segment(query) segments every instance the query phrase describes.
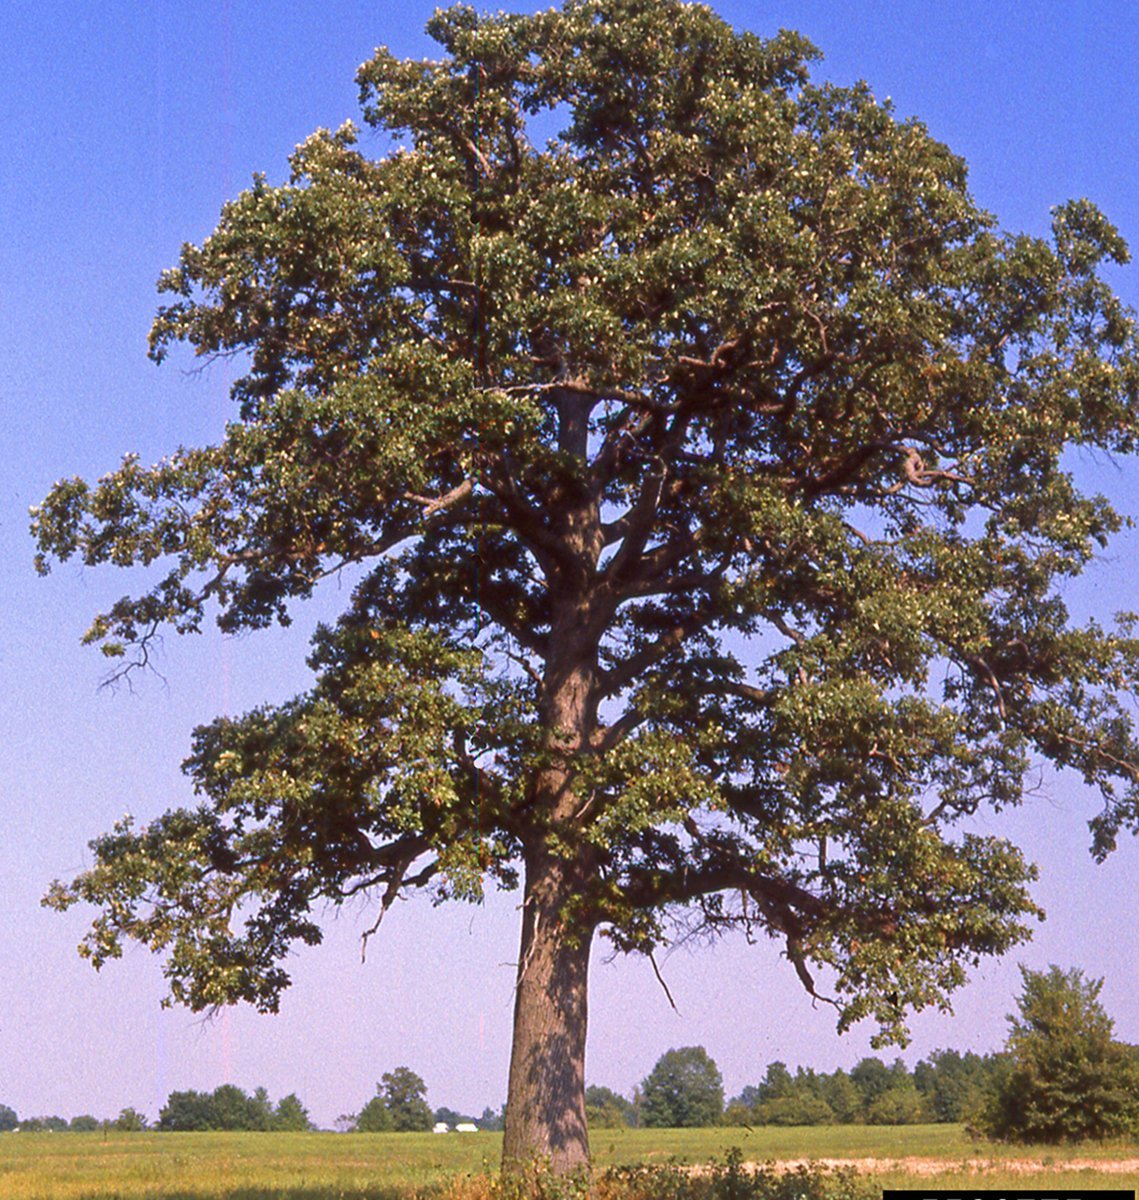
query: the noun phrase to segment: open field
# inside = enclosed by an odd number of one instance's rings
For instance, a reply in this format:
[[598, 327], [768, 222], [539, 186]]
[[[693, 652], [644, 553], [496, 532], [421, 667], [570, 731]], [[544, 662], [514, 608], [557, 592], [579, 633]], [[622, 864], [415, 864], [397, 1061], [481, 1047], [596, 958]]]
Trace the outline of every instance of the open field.
[[[500, 1149], [500, 1135], [170, 1134], [110, 1134], [0, 1135], [0, 1195], [6, 1200], [403, 1200], [418, 1195], [445, 1199], [451, 1180], [495, 1170]], [[597, 1167], [635, 1163], [663, 1163], [673, 1157], [695, 1165], [723, 1156], [736, 1145], [747, 1161], [841, 1160], [873, 1174], [875, 1187], [968, 1184], [983, 1187], [1022, 1186], [1139, 1187], [1139, 1146], [1132, 1144], [1067, 1148], [1000, 1147], [970, 1141], [958, 1126], [933, 1125], [904, 1127], [733, 1128], [700, 1130], [598, 1130], [592, 1138]]]

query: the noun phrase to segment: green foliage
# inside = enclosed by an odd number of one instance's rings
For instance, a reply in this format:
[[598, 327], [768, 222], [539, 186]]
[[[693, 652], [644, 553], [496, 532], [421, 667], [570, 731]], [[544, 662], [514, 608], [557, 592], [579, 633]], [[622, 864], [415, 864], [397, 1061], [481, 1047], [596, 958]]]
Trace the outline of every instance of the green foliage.
[[820, 1096], [805, 1091], [767, 1100], [755, 1110], [754, 1119], [761, 1124], [792, 1126], [830, 1124], [835, 1122], [835, 1115], [829, 1104]]
[[6, 1105], [0, 1104], [0, 1132], [6, 1132], [18, 1127], [19, 1119], [15, 1110]]
[[861, 1115], [859, 1092], [846, 1071], [839, 1069], [830, 1074], [817, 1076], [817, 1090], [819, 1095], [827, 1104], [834, 1115], [835, 1122], [840, 1124], [851, 1123], [859, 1119]]
[[477, 1124], [477, 1119], [472, 1116], [463, 1114], [458, 1111], [444, 1106], [435, 1109], [432, 1116], [433, 1122], [442, 1122], [452, 1128], [460, 1123], [468, 1123]]
[[27, 1118], [19, 1121], [15, 1127], [22, 1133], [59, 1133], [68, 1131], [68, 1121], [58, 1116], [53, 1115]]
[[777, 1171], [772, 1164], [757, 1167], [744, 1162], [739, 1148], [732, 1148], [721, 1163], [713, 1162], [709, 1171], [696, 1173], [679, 1166], [638, 1166], [609, 1169], [602, 1178], [600, 1194], [606, 1200], [869, 1200], [880, 1193], [871, 1183], [849, 1170], [832, 1171], [813, 1166], [800, 1165], [790, 1170]]
[[311, 1128], [307, 1112], [295, 1094], [287, 1095], [274, 1109], [266, 1089], [258, 1087], [251, 1097], [237, 1086], [225, 1084], [208, 1093], [189, 1090], [172, 1092], [160, 1112], [156, 1128], [165, 1131], [206, 1131], [210, 1130], [296, 1132]]
[[102, 1122], [93, 1116], [88, 1114], [83, 1114], [72, 1117], [68, 1124], [68, 1128], [69, 1132], [95, 1132], [102, 1128]]
[[931, 1120], [931, 1110], [911, 1080], [902, 1082], [897, 1082], [879, 1095], [869, 1106], [866, 1112], [866, 1120], [871, 1124], [891, 1125], [922, 1124]]
[[213, 1127], [224, 1130], [246, 1130], [264, 1131], [269, 1127], [269, 1114], [267, 1100], [262, 1089], [261, 1094], [250, 1097], [241, 1088], [231, 1084], [224, 1084], [215, 1089], [212, 1098], [212, 1106], [217, 1124]]
[[164, 1106], [159, 1110], [158, 1129], [165, 1131], [199, 1131], [215, 1128], [212, 1098], [209, 1094], [190, 1089], [170, 1093]]
[[516, 1173], [505, 1173], [490, 1181], [487, 1200], [591, 1200], [593, 1192], [591, 1174], [587, 1168], [580, 1168], [571, 1172], [555, 1172], [547, 1161], [536, 1159], [526, 1165], [524, 1169]]
[[991, 1055], [982, 1056], [970, 1051], [962, 1053], [952, 1050], [938, 1050], [914, 1069], [914, 1084], [927, 1098], [935, 1120], [943, 1122], [961, 1122], [970, 1120], [979, 1108], [996, 1066], [996, 1057]]
[[724, 1102], [722, 1079], [718, 1068], [703, 1047], [695, 1046], [669, 1050], [661, 1056], [641, 1085], [640, 1117], [643, 1125], [653, 1128], [710, 1126], [718, 1122], [723, 1112]]
[[1011, 843], [964, 828], [979, 806], [1015, 806], [1039, 763], [1073, 769], [1104, 797], [1091, 842], [1100, 859], [1139, 821], [1139, 755], [1130, 700], [1139, 676], [1139, 644], [1126, 617], [1113, 629], [1071, 621], [1063, 594], [1122, 524], [1105, 498], [1084, 494], [1067, 468], [1077, 450], [1131, 456], [1139, 433], [1139, 355], [1133, 318], [1102, 278], [1128, 252], [1118, 233], [1087, 200], [1056, 207], [1049, 239], [1005, 233], [968, 193], [965, 162], [867, 89], [813, 83], [814, 48], [797, 34], [739, 35], [706, 7], [673, 0], [571, 0], [535, 15], [442, 10], [429, 23], [440, 57], [411, 63], [380, 49], [358, 74], [371, 157], [350, 123], [299, 145], [282, 184], [259, 175], [164, 278], [150, 352], [244, 361], [233, 420], [216, 446], [182, 449], [149, 468], [132, 456], [96, 483], [62, 480], [33, 514], [39, 561], [150, 568], [154, 585], [96, 616], [87, 634], [122, 674], [144, 664], [162, 629], [247, 631], [280, 622], [346, 565], [361, 579], [340, 617], [314, 636], [311, 688], [293, 700], [198, 728], [186, 766], [200, 801], [138, 828], [128, 818], [93, 843], [93, 866], [50, 892], [47, 904], [97, 907], [82, 951], [99, 967], [132, 938], [164, 954], [172, 999], [198, 1010], [241, 1000], [275, 1011], [292, 945], [320, 941], [319, 913], [369, 894], [381, 913], [405, 891], [476, 902], [488, 886], [515, 887], [519, 863], [560, 865], [573, 884], [558, 901], [558, 937], [577, 945], [602, 932], [619, 950], [649, 952], [681, 928], [774, 935], [810, 994], [820, 967], [832, 982], [840, 1029], [872, 1016], [881, 1042], [903, 1040], [909, 1011], [947, 1004], [970, 967], [1023, 941], [1039, 912], [1027, 891], [1035, 872]]
[[793, 1075], [782, 1061], [770, 1063], [760, 1084], [745, 1087], [724, 1116], [727, 1123], [754, 1125], [792, 1125], [868, 1123], [874, 1125], [916, 1124], [931, 1121], [954, 1123], [967, 1119], [976, 1111], [996, 1067], [996, 1057], [940, 1049], [918, 1064], [912, 1074], [900, 1058], [889, 1067], [876, 1057], [863, 1058], [850, 1074], [840, 1068], [829, 1074], [798, 1067]]
[[148, 1129], [147, 1118], [132, 1107], [127, 1107], [122, 1110], [112, 1123], [112, 1127], [117, 1131], [129, 1133], [141, 1132]]
[[426, 1086], [422, 1078], [406, 1067], [398, 1067], [382, 1076], [381, 1085], [385, 1106], [391, 1118], [391, 1128], [397, 1132], [427, 1131], [431, 1129], [433, 1121], [431, 1110], [426, 1101]]
[[602, 1128], [609, 1129], [626, 1127], [636, 1124], [636, 1110], [632, 1102], [607, 1087], [596, 1085], [589, 1085], [585, 1091], [585, 1099], [587, 1120], [590, 1128]]
[[480, 1130], [491, 1132], [496, 1132], [504, 1130], [506, 1107], [504, 1103], [497, 1111], [486, 1105], [482, 1114], [478, 1119], [477, 1124]]
[[898, 1079], [878, 1057], [869, 1056], [862, 1059], [850, 1073], [850, 1078], [858, 1092], [863, 1113], [867, 1112], [871, 1107]]
[[795, 1088], [795, 1079], [784, 1062], [777, 1060], [768, 1065], [762, 1082], [754, 1091], [754, 1097], [756, 1104], [785, 1097], [791, 1094]]
[[1023, 990], [1017, 1001], [1018, 1015], [1009, 1015], [1010, 1029], [1005, 1055], [977, 1121], [979, 1129], [991, 1137], [1014, 1141], [1052, 1143], [1133, 1135], [1139, 1131], [1139, 1058], [1134, 1047], [1113, 1040], [1113, 1024], [1098, 999], [1104, 981], [1086, 979], [1078, 968], [1065, 972], [1053, 964], [1046, 973], [1022, 968]]
[[353, 1120], [351, 1131], [359, 1133], [373, 1133], [390, 1132], [393, 1128], [392, 1116], [387, 1107], [379, 1084], [377, 1084], [377, 1093], [363, 1107]]
[[434, 1118], [426, 1099], [426, 1086], [422, 1078], [408, 1068], [401, 1066], [383, 1075], [376, 1087], [376, 1093], [353, 1119], [352, 1128], [354, 1132], [422, 1132], [431, 1130]]
[[760, 1084], [746, 1086], [725, 1115], [726, 1123], [793, 1126], [833, 1123], [837, 1118], [829, 1099], [829, 1095], [837, 1095], [829, 1083], [829, 1077], [799, 1067], [793, 1076], [784, 1062], [776, 1061], [769, 1064]]
[[280, 1100], [273, 1111], [270, 1123], [270, 1129], [275, 1132], [302, 1132], [314, 1128], [306, 1107], [294, 1093], [290, 1093]]

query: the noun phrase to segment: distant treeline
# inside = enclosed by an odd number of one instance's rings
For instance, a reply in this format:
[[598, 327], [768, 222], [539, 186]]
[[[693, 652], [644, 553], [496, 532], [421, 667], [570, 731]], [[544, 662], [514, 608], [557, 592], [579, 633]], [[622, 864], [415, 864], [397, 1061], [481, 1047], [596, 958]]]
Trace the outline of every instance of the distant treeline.
[[68, 1119], [56, 1116], [39, 1116], [20, 1120], [12, 1108], [0, 1104], [0, 1131], [41, 1132], [138, 1132], [150, 1129], [165, 1131], [194, 1131], [227, 1130], [275, 1132], [304, 1131], [313, 1128], [306, 1109], [295, 1094], [290, 1094], [274, 1105], [266, 1089], [260, 1086], [251, 1095], [235, 1085], [225, 1084], [210, 1093], [190, 1090], [172, 1092], [155, 1123], [151, 1124], [145, 1115], [132, 1108], [123, 1109], [116, 1118], [100, 1119], [87, 1114]]
[[890, 1125], [934, 1122], [953, 1123], [964, 1121], [977, 1109], [1001, 1060], [1001, 1055], [939, 1050], [917, 1064], [911, 1072], [900, 1058], [889, 1066], [877, 1057], [865, 1057], [849, 1072], [839, 1069], [829, 1074], [799, 1067], [793, 1075], [782, 1061], [770, 1063], [762, 1081], [746, 1088], [725, 1107], [724, 1122], [730, 1124], [798, 1125], [863, 1123]]
[[211, 1093], [189, 1090], [172, 1092], [160, 1113], [155, 1128], [161, 1131], [182, 1132], [204, 1131], [303, 1132], [313, 1128], [308, 1112], [297, 1096], [291, 1092], [274, 1106], [266, 1089], [259, 1086], [251, 1096], [235, 1085], [227, 1084], [218, 1087]]
[[11, 1107], [0, 1103], [0, 1132], [92, 1132], [113, 1130], [127, 1132], [139, 1131], [147, 1127], [145, 1117], [132, 1108], [124, 1108], [117, 1117], [100, 1119], [86, 1113], [69, 1119], [56, 1116], [39, 1116], [21, 1119]]
[[[801, 1066], [793, 1072], [781, 1061], [769, 1063], [761, 1080], [725, 1103], [719, 1070], [701, 1046], [667, 1052], [629, 1099], [604, 1086], [591, 1085], [585, 1094], [590, 1127], [743, 1125], [894, 1124], [964, 1121], [977, 1109], [1002, 1055], [939, 1050], [910, 1070], [900, 1058], [889, 1066], [877, 1057], [865, 1057], [850, 1071], [818, 1072]], [[306, 1107], [294, 1092], [273, 1103], [265, 1087], [250, 1092], [226, 1083], [210, 1092], [172, 1091], [154, 1123], [131, 1107], [114, 1118], [40, 1116], [20, 1120], [13, 1109], [0, 1104], [0, 1131], [54, 1132], [137, 1131], [148, 1129], [169, 1132], [217, 1131], [282, 1132], [314, 1129]], [[374, 1095], [358, 1112], [341, 1116], [336, 1127], [350, 1132], [427, 1131], [440, 1122], [452, 1128], [466, 1121], [484, 1130], [502, 1129], [505, 1109], [486, 1108], [480, 1117], [467, 1116], [449, 1108], [429, 1108], [423, 1079], [405, 1066], [383, 1075]]]
[[[137, 1132], [147, 1130], [166, 1132], [232, 1131], [259, 1132], [300, 1132], [315, 1129], [305, 1106], [294, 1092], [273, 1103], [266, 1088], [258, 1087], [251, 1094], [236, 1085], [224, 1084], [210, 1092], [184, 1090], [172, 1092], [153, 1123], [133, 1108], [123, 1109], [116, 1118], [100, 1119], [86, 1114], [69, 1119], [56, 1116], [43, 1116], [21, 1119], [11, 1107], [0, 1104], [0, 1132]], [[404, 1066], [383, 1075], [374, 1095], [357, 1113], [343, 1115], [336, 1124], [340, 1129], [354, 1132], [427, 1131], [440, 1122], [451, 1128], [460, 1123], [476, 1124], [481, 1129], [502, 1129], [505, 1111], [486, 1108], [480, 1118], [463, 1115], [449, 1108], [429, 1109], [426, 1100], [426, 1085], [420, 1076]]]
[[829, 1074], [800, 1067], [793, 1073], [781, 1060], [769, 1064], [762, 1079], [725, 1104], [719, 1069], [702, 1047], [688, 1047], [666, 1053], [629, 1099], [606, 1087], [590, 1086], [586, 1092], [587, 1116], [593, 1128], [640, 1126], [649, 1127], [731, 1125], [906, 1124], [967, 1121], [980, 1105], [995, 1071], [999, 1071], [1003, 1056], [941, 1049], [910, 1069], [900, 1058], [889, 1066], [877, 1057], [865, 1057], [849, 1072], [840, 1068]]

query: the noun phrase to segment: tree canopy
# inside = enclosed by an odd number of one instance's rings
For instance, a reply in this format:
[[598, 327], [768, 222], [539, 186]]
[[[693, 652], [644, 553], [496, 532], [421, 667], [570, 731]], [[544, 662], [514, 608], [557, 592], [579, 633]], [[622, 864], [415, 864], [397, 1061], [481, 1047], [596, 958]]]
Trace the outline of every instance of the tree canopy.
[[408, 1067], [400, 1066], [382, 1076], [376, 1087], [376, 1093], [352, 1119], [351, 1128], [356, 1132], [409, 1132], [430, 1130], [435, 1119], [426, 1099], [426, 1086], [422, 1078]]
[[598, 1085], [590, 1085], [585, 1088], [585, 1101], [587, 1122], [591, 1129], [628, 1127], [637, 1124], [637, 1113], [635, 1104], [606, 1086]]
[[840, 1028], [873, 1016], [886, 1039], [902, 1039], [907, 1011], [946, 1003], [970, 966], [1028, 936], [1033, 869], [1011, 843], [968, 828], [976, 809], [1015, 806], [1036, 763], [1072, 769], [1103, 796], [1092, 845], [1101, 858], [1136, 820], [1138, 754], [1129, 704], [1139, 653], [1130, 628], [1072, 621], [1062, 594], [1122, 521], [1106, 499], [1081, 493], [1069, 450], [1135, 451], [1139, 374], [1133, 318], [1101, 279], [1101, 266], [1128, 260], [1118, 231], [1086, 200], [1057, 207], [1050, 239], [1005, 233], [970, 197], [963, 160], [866, 88], [813, 83], [803, 37], [738, 34], [705, 7], [673, 0], [567, 0], [559, 10], [480, 17], [460, 4], [428, 23], [440, 57], [420, 63], [380, 50], [358, 72], [370, 155], [350, 123], [299, 145], [283, 184], [261, 177], [224, 208], [216, 230], [166, 274], [150, 352], [158, 362], [179, 346], [242, 363], [234, 418], [216, 445], [178, 450], [149, 468], [131, 456], [96, 484], [62, 480], [33, 515], [40, 559], [152, 568], [156, 582], [97, 616], [86, 635], [129, 672], [164, 629], [195, 633], [209, 616], [235, 634], [283, 621], [331, 575], [352, 571], [351, 603], [313, 639], [311, 688], [293, 700], [198, 728], [186, 767], [202, 800], [137, 828], [128, 820], [94, 842], [94, 866], [51, 892], [50, 903], [99, 907], [84, 951], [98, 967], [132, 938], [164, 953], [172, 998], [198, 1009], [241, 1000], [276, 1009], [292, 944], [318, 942], [323, 908], [370, 894], [381, 913], [402, 893], [478, 901], [486, 886], [525, 887], [505, 1155], [585, 1159], [584, 1050], [589, 945], [599, 932], [621, 950], [649, 953], [678, 934], [737, 930], [778, 939], [808, 992], [834, 999]]
[[278, 1132], [306, 1131], [313, 1128], [307, 1110], [294, 1092], [285, 1096], [274, 1107], [265, 1088], [259, 1086], [251, 1096], [235, 1085], [223, 1084], [210, 1093], [190, 1089], [171, 1092], [160, 1112], [156, 1128], [163, 1131], [189, 1132], [211, 1130], [271, 1131]]
[[432, 1112], [426, 1101], [426, 1084], [420, 1076], [406, 1067], [398, 1067], [382, 1076], [381, 1084], [385, 1105], [392, 1121], [392, 1129], [397, 1132], [430, 1130], [433, 1122]]
[[1023, 990], [1017, 1001], [1018, 1014], [1010, 1015], [1004, 1067], [993, 1079], [977, 1122], [982, 1131], [1004, 1140], [1053, 1143], [1133, 1135], [1139, 1127], [1139, 1049], [1114, 1040], [1112, 1022], [1099, 999], [1104, 980], [1086, 979], [1079, 969], [1064, 971], [1054, 964], [1044, 973], [1021, 967]]
[[661, 1056], [641, 1085], [640, 1121], [647, 1127], [699, 1127], [717, 1124], [723, 1112], [724, 1100], [722, 1078], [718, 1067], [701, 1045], [669, 1050]]

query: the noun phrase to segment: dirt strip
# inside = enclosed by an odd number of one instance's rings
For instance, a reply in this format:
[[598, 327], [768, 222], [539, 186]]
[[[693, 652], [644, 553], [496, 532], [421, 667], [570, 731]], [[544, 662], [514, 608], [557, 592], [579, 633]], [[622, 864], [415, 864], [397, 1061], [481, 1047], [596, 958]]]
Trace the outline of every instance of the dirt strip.
[[[862, 1173], [903, 1172], [919, 1175], [933, 1175], [957, 1170], [982, 1172], [999, 1170], [1015, 1173], [1037, 1173], [1043, 1171], [1070, 1171], [1091, 1170], [1115, 1174], [1133, 1173], [1139, 1175], [1139, 1158], [1115, 1160], [1080, 1158], [1058, 1161], [1034, 1159], [1005, 1159], [1001, 1158], [952, 1160], [917, 1157], [894, 1158], [829, 1158], [780, 1160], [773, 1164], [778, 1171], [787, 1171], [810, 1165], [832, 1168], [851, 1168]], [[754, 1171], [764, 1164], [748, 1163], [747, 1167]]]

